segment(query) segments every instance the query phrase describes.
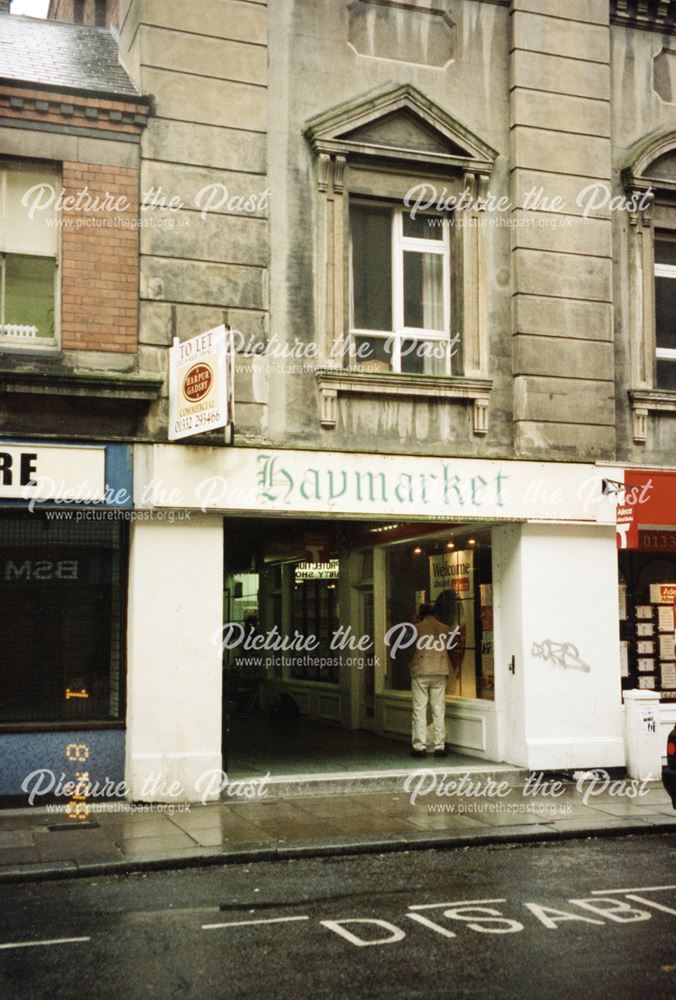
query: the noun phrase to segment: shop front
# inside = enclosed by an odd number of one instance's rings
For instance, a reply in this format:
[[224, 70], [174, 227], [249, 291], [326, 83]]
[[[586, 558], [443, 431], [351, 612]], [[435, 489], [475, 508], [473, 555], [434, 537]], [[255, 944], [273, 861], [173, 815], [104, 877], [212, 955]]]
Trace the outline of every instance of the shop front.
[[[432, 604], [437, 618], [446, 626], [449, 675], [447, 686], [448, 744], [456, 751], [475, 757], [496, 759], [481, 737], [494, 726], [494, 679], [490, 529], [480, 525], [379, 522], [226, 518], [224, 524], [225, 592], [223, 641], [224, 665], [224, 753], [229, 774], [251, 774], [285, 766], [297, 771], [378, 770], [406, 765], [410, 746], [410, 670], [417, 639], [415, 627], [421, 605]], [[335, 731], [327, 735], [327, 725], [370, 736], [342, 739]], [[478, 734], [465, 724], [472, 718], [482, 723]], [[303, 757], [298, 754], [298, 742], [304, 743]]]
[[[187, 517], [173, 525], [144, 519], [133, 523], [130, 556], [127, 779], [134, 798], [153, 781], [158, 799], [171, 784], [187, 798], [213, 797], [209, 778], [223, 767], [231, 774], [307, 774], [324, 766], [329, 747], [337, 770], [347, 767], [351, 746], [364, 769], [377, 770], [385, 750], [407, 767], [411, 725], [410, 668], [419, 605], [430, 602], [451, 636], [446, 704], [447, 741], [453, 752], [539, 770], [624, 765], [617, 613], [617, 566], [614, 503], [602, 493], [609, 470], [591, 465], [155, 445], [135, 448], [136, 505], [149, 510], [183, 511]], [[307, 722], [313, 738], [305, 739], [293, 719]]]
[[2, 683], [0, 689], [0, 801], [22, 803], [38, 786], [41, 803], [57, 794], [57, 785], [86, 772], [92, 781], [124, 780], [126, 577], [128, 526], [123, 516], [132, 506], [131, 449], [120, 445], [80, 446], [10, 441], [0, 443], [0, 627], [2, 631]]
[[676, 580], [676, 471], [634, 469], [623, 470], [621, 483], [615, 482], [618, 493], [617, 520], [617, 536], [619, 564], [619, 606], [622, 690], [639, 689], [655, 692], [659, 697], [660, 724], [665, 737], [676, 722], [676, 655], [675, 640]]

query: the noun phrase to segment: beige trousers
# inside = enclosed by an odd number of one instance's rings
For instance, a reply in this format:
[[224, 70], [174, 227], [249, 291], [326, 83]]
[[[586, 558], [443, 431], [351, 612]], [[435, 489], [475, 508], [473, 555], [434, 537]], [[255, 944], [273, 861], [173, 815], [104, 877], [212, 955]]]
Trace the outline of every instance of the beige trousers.
[[447, 678], [442, 675], [413, 676], [411, 684], [412, 694], [412, 744], [414, 749], [423, 750], [427, 748], [427, 709], [428, 699], [431, 706], [434, 738], [434, 750], [444, 749], [446, 736], [445, 729], [445, 695]]

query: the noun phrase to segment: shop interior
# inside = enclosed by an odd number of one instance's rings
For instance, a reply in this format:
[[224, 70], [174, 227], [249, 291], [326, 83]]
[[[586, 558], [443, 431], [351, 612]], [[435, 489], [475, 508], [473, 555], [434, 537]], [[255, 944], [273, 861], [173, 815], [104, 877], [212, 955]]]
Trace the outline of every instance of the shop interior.
[[[494, 699], [490, 527], [480, 524], [367, 522], [363, 521], [260, 518], [226, 519], [224, 527], [225, 576], [223, 610], [223, 765], [231, 777], [263, 775], [343, 774], [347, 772], [384, 772], [412, 767], [409, 731], [390, 732], [382, 704], [387, 697], [398, 699], [405, 719], [415, 636], [413, 628], [421, 604], [430, 603], [450, 631], [448, 698]], [[465, 754], [451, 754], [444, 767], [485, 766], [485, 761]]]
[[76, 725], [81, 722], [122, 725], [124, 708], [123, 672], [126, 529], [118, 522], [74, 522], [50, 520], [40, 513], [6, 512], [0, 518], [0, 625], [3, 637], [0, 726], [20, 728]]
[[661, 702], [676, 703], [676, 646], [675, 619], [676, 589], [676, 554], [664, 550], [674, 537], [670, 534], [657, 531], [642, 532], [643, 550], [628, 550], [619, 552], [619, 599], [621, 676], [623, 690], [637, 688], [659, 692]]

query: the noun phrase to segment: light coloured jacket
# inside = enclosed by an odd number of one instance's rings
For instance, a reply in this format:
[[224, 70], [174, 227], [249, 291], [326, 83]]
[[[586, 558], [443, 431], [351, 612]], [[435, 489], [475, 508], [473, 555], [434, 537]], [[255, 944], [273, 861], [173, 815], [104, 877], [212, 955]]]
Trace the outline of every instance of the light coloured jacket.
[[449, 676], [449, 659], [446, 647], [449, 636], [448, 627], [432, 616], [428, 616], [416, 625], [417, 637], [411, 667], [411, 675], [415, 677], [435, 675]]

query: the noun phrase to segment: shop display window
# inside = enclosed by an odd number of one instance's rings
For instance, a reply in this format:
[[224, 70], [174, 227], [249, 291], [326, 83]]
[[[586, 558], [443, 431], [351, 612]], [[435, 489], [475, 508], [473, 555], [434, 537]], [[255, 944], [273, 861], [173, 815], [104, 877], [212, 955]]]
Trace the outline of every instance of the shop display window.
[[[415, 644], [406, 645], [406, 624], [415, 622], [419, 607], [422, 603], [432, 603], [437, 617], [449, 628], [449, 674], [447, 696], [494, 699], [492, 578], [490, 544], [470, 535], [456, 540], [421, 540], [394, 546], [387, 551], [387, 592], [386, 625], [390, 640], [387, 648], [386, 687], [391, 690], [410, 690], [410, 670]], [[400, 649], [394, 650], [398, 627], [403, 638]]]
[[[338, 562], [312, 564], [303, 562], [295, 567], [292, 612], [292, 635], [296, 632], [305, 637], [314, 636], [317, 640], [317, 648], [311, 651], [292, 654], [291, 662], [291, 678], [338, 683], [338, 669], [339, 653], [331, 648], [331, 642], [339, 625]], [[321, 578], [315, 578], [311, 566], [326, 567], [315, 571]]]
[[670, 555], [656, 556], [648, 552], [629, 551], [620, 553], [619, 581], [620, 655], [622, 689], [644, 689], [658, 691], [662, 701], [676, 701], [676, 651], [675, 647], [676, 557]]
[[113, 522], [56, 522], [38, 514], [0, 517], [0, 626], [2, 630], [2, 680], [0, 686], [0, 724], [119, 721], [124, 717], [123, 669], [126, 526]]

